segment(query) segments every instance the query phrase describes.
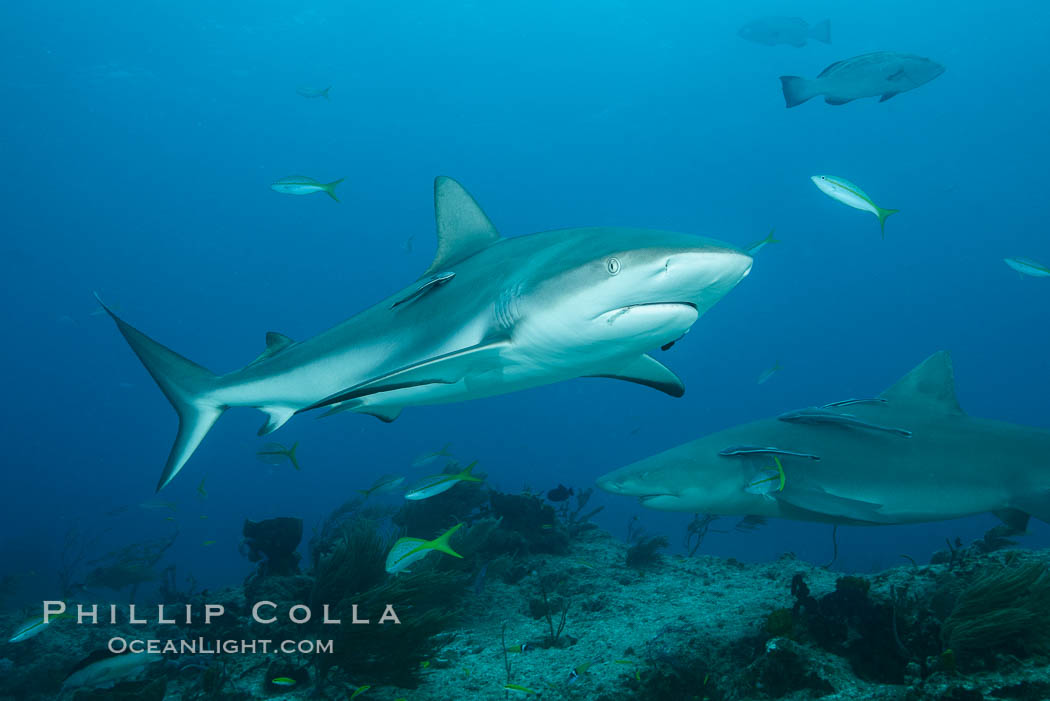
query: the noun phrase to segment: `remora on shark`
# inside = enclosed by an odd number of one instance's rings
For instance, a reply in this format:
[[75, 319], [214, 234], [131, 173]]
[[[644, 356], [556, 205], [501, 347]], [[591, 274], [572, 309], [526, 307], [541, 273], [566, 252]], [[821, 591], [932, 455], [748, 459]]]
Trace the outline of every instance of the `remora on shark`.
[[655, 509], [724, 515], [750, 515], [855, 525], [903, 524], [942, 520], [990, 512], [1021, 530], [1030, 515], [1050, 523], [1050, 435], [1049, 431], [967, 416], [957, 403], [950, 355], [942, 350], [926, 360], [876, 399], [845, 400], [727, 429], [682, 445], [600, 477], [597, 486], [612, 493], [639, 497], [642, 505]]
[[434, 261], [416, 282], [329, 330], [300, 343], [274, 331], [266, 334], [266, 349], [246, 367], [218, 376], [142, 334], [105, 308], [179, 415], [179, 430], [157, 488], [166, 486], [185, 464], [220, 415], [231, 406], [255, 407], [269, 415], [259, 435], [276, 430], [296, 413], [322, 407], [366, 413], [392, 422], [405, 406], [443, 403], [489, 396], [582, 376], [610, 377], [643, 384], [677, 397], [685, 391], [680, 378], [645, 352], [680, 338], [704, 312], [731, 290], [751, 269], [751, 257], [733, 247], [686, 234], [625, 228], [572, 228], [503, 239], [474, 199], [454, 179], [438, 177], [434, 187], [438, 245]]

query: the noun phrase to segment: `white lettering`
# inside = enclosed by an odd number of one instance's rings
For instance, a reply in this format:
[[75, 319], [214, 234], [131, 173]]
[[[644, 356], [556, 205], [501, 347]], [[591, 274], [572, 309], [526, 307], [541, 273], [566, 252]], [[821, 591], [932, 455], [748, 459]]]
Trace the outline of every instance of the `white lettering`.
[[381, 617], [378, 623], [382, 624], [391, 621], [398, 625], [401, 623], [392, 605], [387, 604]]
[[90, 613], [85, 613], [85, 606], [81, 604], [77, 604], [77, 621], [78, 625], [83, 624], [85, 618], [90, 618], [92, 624], [97, 624], [98, 620], [98, 605], [94, 604], [90, 605]]
[[51, 616], [57, 616], [66, 612], [66, 604], [62, 601], [45, 601], [44, 606], [43, 623], [48, 624], [50, 620]]
[[352, 624], [368, 624], [370, 621], [367, 619], [362, 619], [364, 620], [358, 618], [358, 605], [353, 603], [352, 608]]
[[[297, 624], [302, 624], [307, 622], [311, 619], [312, 613], [308, 606], [300, 604], [290, 607], [288, 614], [291, 621]], [[296, 615], [297, 610], [305, 612], [304, 617], [300, 619]]]
[[205, 604], [205, 623], [206, 625], [210, 624], [213, 617], [220, 617], [224, 615], [224, 606], [216, 604]]
[[325, 604], [323, 607], [323, 624], [333, 624], [337, 625], [341, 624], [341, 620], [337, 619], [331, 619], [330, 616], [329, 605]]
[[259, 611], [264, 606], [268, 606], [272, 608], [276, 608], [276, 603], [269, 601], [261, 601], [253, 605], [252, 612], [252, 618], [258, 623], [266, 625], [270, 624], [276, 621], [276, 617], [272, 617], [265, 619], [260, 618]]

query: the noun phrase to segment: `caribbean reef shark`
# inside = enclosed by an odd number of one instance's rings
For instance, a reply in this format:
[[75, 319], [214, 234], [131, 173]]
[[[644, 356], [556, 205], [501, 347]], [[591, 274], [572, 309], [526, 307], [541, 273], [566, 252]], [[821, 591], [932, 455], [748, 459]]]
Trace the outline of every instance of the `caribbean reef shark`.
[[275, 431], [297, 413], [328, 406], [328, 413], [349, 410], [393, 421], [405, 406], [443, 403], [479, 398], [583, 376], [611, 377], [650, 386], [676, 397], [685, 391], [679, 378], [645, 351], [674, 342], [750, 271], [752, 258], [733, 247], [686, 234], [623, 228], [575, 228], [502, 238], [474, 199], [455, 180], [439, 176], [434, 185], [438, 248], [430, 267], [414, 283], [320, 335], [298, 342], [273, 331], [266, 335], [266, 349], [244, 368], [218, 376], [147, 337], [106, 308], [121, 332], [174, 407], [179, 417], [178, 433], [157, 487], [158, 491], [176, 476], [221, 414], [231, 406], [255, 407], [269, 415], [259, 435]]
[[1050, 523], [1050, 431], [971, 417], [963, 412], [956, 399], [950, 354], [940, 351], [927, 359], [877, 398], [846, 400], [790, 412], [709, 435], [607, 474], [597, 481], [601, 490], [638, 497], [643, 505], [654, 509], [725, 515], [750, 515], [854, 525], [919, 523], [993, 512], [1022, 531], [1029, 514]]

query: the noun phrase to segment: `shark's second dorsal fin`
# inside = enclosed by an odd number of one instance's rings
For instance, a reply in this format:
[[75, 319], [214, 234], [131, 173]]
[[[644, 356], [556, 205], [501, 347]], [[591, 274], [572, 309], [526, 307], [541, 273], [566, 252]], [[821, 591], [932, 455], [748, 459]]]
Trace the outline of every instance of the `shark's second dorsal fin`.
[[491, 245], [500, 239], [500, 235], [484, 212], [469, 193], [455, 180], [446, 176], [437, 176], [434, 185], [435, 213], [437, 229], [437, 250], [434, 260], [422, 276], [428, 275], [440, 269], [445, 269]]
[[248, 365], [253, 365], [273, 356], [295, 343], [293, 339], [277, 332], [270, 331], [266, 333], [266, 348]]
[[881, 399], [900, 404], [922, 405], [930, 409], [952, 414], [963, 414], [955, 393], [954, 378], [951, 357], [947, 351], [937, 351], [880, 395]]

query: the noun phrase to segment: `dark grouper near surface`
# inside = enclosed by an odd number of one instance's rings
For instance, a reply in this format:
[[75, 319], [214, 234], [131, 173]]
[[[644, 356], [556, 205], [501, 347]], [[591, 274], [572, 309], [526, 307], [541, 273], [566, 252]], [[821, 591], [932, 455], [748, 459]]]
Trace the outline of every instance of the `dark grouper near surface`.
[[1, 346], [7, 431], [0, 477], [0, 701], [250, 701], [254, 699], [668, 701], [1044, 701], [1050, 698], [1050, 417], [1047, 363], [1050, 250], [1042, 208], [1050, 150], [1046, 83], [1050, 4], [886, 0], [875, 7], [820, 3], [577, 2], [394, 4], [318, 0], [310, 3], [56, 3], [3, 4], [4, 161], [10, 173], [0, 258], [9, 333]]

